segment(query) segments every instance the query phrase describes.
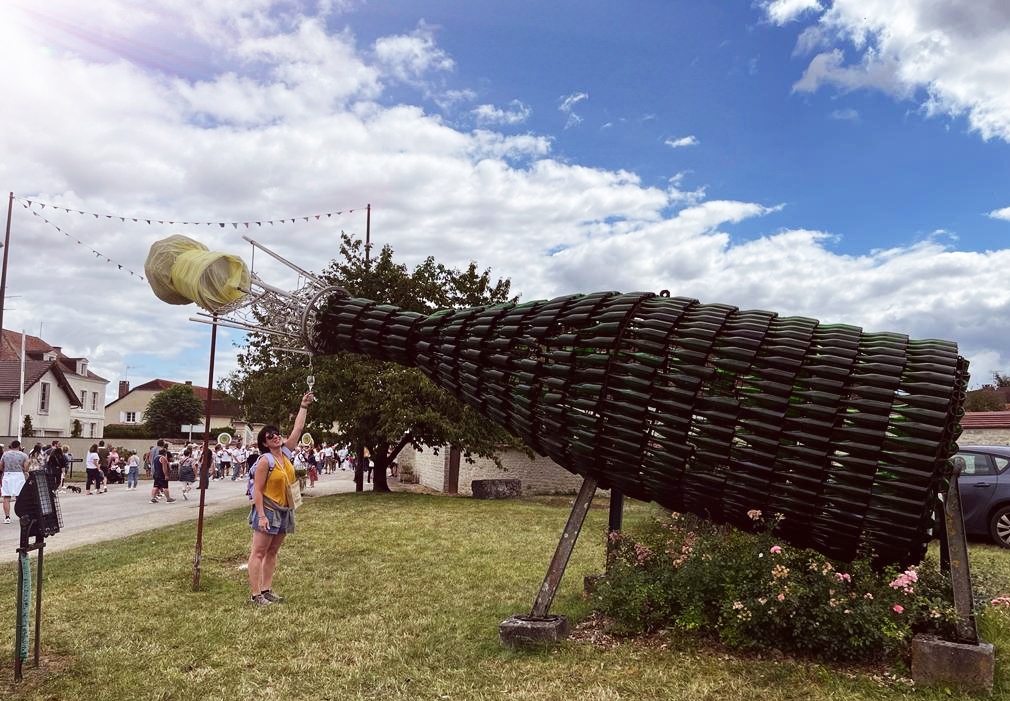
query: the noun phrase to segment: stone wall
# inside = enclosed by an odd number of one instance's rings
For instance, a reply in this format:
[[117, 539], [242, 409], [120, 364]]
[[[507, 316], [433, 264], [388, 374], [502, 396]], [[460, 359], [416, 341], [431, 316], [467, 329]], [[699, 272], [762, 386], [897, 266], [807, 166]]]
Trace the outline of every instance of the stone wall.
[[[583, 479], [565, 470], [548, 458], [537, 456], [530, 460], [523, 452], [510, 450], [502, 453], [501, 458], [504, 470], [498, 468], [491, 460], [475, 458], [475, 464], [469, 464], [461, 456], [459, 470], [458, 490], [461, 495], [471, 496], [471, 481], [477, 479], [509, 478], [521, 480], [523, 495], [566, 494], [576, 494]], [[440, 491], [444, 491], [449, 449], [443, 447], [436, 456], [431, 449], [416, 452], [408, 445], [398, 459], [398, 464], [411, 464], [420, 485]]]
[[[548, 458], [537, 456], [531, 459], [519, 451], [505, 451], [502, 455], [503, 470], [497, 468], [491, 460], [477, 458], [474, 464], [468, 464], [464, 458], [460, 459], [458, 490], [461, 495], [471, 496], [471, 480], [478, 479], [512, 478], [521, 480], [523, 495], [576, 494], [581, 484], [582, 478], [565, 470]], [[418, 451], [409, 446], [403, 450], [398, 458], [399, 465], [411, 465], [420, 485], [439, 491], [444, 491], [449, 448], [442, 448], [436, 456], [430, 448]], [[1010, 428], [1000, 429], [965, 429], [958, 441], [960, 446], [977, 445], [1010, 445]]]
[[1010, 428], [986, 428], [984, 429], [965, 429], [957, 441], [960, 446], [977, 445], [1010, 445]]

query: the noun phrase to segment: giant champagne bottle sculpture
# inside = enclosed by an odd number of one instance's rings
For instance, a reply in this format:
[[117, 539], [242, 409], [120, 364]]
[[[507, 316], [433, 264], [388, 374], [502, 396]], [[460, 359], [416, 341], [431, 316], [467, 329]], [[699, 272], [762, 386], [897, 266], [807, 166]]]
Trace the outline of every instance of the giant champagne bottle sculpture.
[[283, 332], [314, 353], [353, 352], [418, 368], [438, 384], [566, 469], [622, 491], [626, 496], [747, 528], [751, 509], [781, 516], [777, 529], [782, 539], [846, 561], [871, 548], [880, 563], [910, 564], [922, 559], [951, 469], [967, 380], [967, 364], [952, 341], [912, 339], [897, 333], [865, 333], [859, 328], [655, 294], [604, 292], [534, 302], [442, 311], [426, 316], [349, 295], [315, 280], [313, 294], [298, 293], [302, 308], [289, 310]]

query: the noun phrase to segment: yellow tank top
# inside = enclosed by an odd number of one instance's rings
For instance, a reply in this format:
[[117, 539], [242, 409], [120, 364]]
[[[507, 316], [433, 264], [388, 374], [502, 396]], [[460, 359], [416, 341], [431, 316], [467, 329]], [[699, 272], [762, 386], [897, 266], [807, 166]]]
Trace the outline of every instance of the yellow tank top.
[[296, 481], [296, 476], [294, 468], [290, 460], [282, 453], [281, 460], [274, 465], [274, 469], [269, 471], [266, 483], [263, 490], [264, 496], [281, 505], [287, 505], [287, 501], [286, 488], [288, 483]]

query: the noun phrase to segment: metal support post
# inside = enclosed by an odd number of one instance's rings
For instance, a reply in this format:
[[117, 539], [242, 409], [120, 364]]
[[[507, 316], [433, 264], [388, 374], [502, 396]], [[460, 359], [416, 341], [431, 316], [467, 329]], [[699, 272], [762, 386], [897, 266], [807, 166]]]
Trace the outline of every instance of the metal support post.
[[979, 640], [973, 612], [973, 601], [968, 552], [958, 485], [960, 470], [956, 469], [950, 481], [950, 485], [944, 505], [945, 526], [942, 537], [946, 540], [956, 617], [955, 626], [958, 641], [963, 643], [978, 644]]
[[36, 574], [35, 630], [34, 647], [34, 665], [37, 669], [40, 665], [41, 616], [43, 580], [44, 541], [41, 537], [37, 537], [36, 544], [38, 551]]
[[547, 573], [533, 605], [531, 617], [538, 618], [546, 617], [559, 586], [597, 488], [597, 480], [592, 477], [585, 477], [558, 545], [550, 563]]

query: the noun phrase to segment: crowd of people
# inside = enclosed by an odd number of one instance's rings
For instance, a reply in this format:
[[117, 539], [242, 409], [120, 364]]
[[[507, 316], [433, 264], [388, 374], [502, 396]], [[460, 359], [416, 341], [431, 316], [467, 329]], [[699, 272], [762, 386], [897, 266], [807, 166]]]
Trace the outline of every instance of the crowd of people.
[[[138, 489], [141, 472], [152, 481], [150, 501], [170, 503], [176, 500], [170, 493], [169, 480], [176, 477], [181, 486], [180, 492], [185, 501], [194, 487], [203, 464], [200, 458], [201, 444], [191, 442], [177, 447], [165, 440], [160, 440], [143, 453], [109, 445], [102, 439], [89, 447], [83, 460], [86, 473], [84, 491], [89, 495], [108, 493], [108, 484], [124, 484], [127, 491]], [[68, 447], [55, 438], [47, 447], [37, 442], [27, 454], [19, 440], [12, 441], [9, 446], [0, 445], [0, 472], [2, 476], [4, 523], [10, 523], [10, 502], [16, 498], [31, 469], [45, 469], [54, 490], [81, 490], [75, 484], [68, 485], [65, 480], [75, 459]], [[297, 472], [304, 472], [308, 487], [313, 487], [320, 476], [355, 469], [355, 456], [346, 449], [324, 442], [318, 446], [296, 443], [290, 453], [290, 462]], [[261, 448], [267, 446], [245, 445], [240, 440], [224, 445], [218, 444], [209, 450], [208, 480], [244, 480], [263, 453]], [[371, 463], [366, 460], [365, 471], [370, 477]]]
[[[203, 448], [201, 444], [190, 443], [174, 450], [166, 440], [159, 440], [142, 454], [107, 446], [102, 439], [88, 448], [85, 460], [86, 478], [85, 488], [88, 495], [108, 493], [108, 484], [125, 484], [127, 491], [137, 490], [141, 468], [151, 479], [151, 503], [174, 502], [169, 484], [174, 472], [185, 500], [200, 475], [205, 473], [208, 480], [248, 479], [251, 504], [248, 518], [252, 533], [248, 570], [250, 603], [261, 606], [279, 603], [285, 598], [273, 591], [272, 582], [279, 550], [287, 534], [295, 530], [295, 511], [301, 499], [293, 490], [301, 468], [311, 488], [322, 475], [355, 469], [354, 456], [346, 449], [323, 443], [318, 446], [300, 441], [309, 405], [315, 400], [310, 391], [302, 396], [291, 432], [285, 435], [275, 426], [266, 426], [257, 434], [255, 446], [246, 446], [240, 441]], [[38, 442], [27, 454], [16, 439], [6, 449], [0, 444], [4, 522], [10, 523], [10, 502], [19, 494], [31, 470], [45, 470], [53, 490], [64, 487], [67, 470], [73, 459], [67, 447], [55, 440], [45, 448]], [[366, 457], [363, 470], [370, 475], [372, 464]]]

